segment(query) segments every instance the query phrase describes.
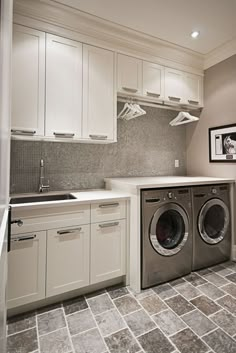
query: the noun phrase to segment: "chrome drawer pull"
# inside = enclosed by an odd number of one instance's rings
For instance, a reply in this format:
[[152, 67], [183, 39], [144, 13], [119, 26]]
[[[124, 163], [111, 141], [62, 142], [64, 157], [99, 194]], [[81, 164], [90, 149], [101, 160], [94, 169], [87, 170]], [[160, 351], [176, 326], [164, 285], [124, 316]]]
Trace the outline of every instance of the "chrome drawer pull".
[[199, 101], [192, 100], [188, 100], [189, 104], [199, 104]]
[[181, 98], [173, 96], [169, 96], [167, 97], [171, 100], [175, 100], [180, 101], [181, 99]]
[[92, 139], [99, 140], [104, 140], [108, 138], [108, 136], [106, 135], [95, 135], [91, 134], [88, 136]]
[[111, 222], [113, 223], [109, 223], [99, 224], [99, 227], [102, 228], [114, 227], [119, 225], [119, 222]]
[[146, 94], [151, 96], [155, 96], [159, 97], [161, 95], [158, 93], [150, 91], [146, 91]]
[[79, 232], [83, 229], [80, 227], [79, 228], [69, 229], [57, 231], [57, 234], [61, 235], [70, 234], [78, 232]]
[[119, 205], [119, 203], [111, 203], [109, 204], [101, 204], [100, 203], [99, 208], [105, 208], [114, 207], [118, 207]]
[[64, 133], [54, 132], [53, 134], [57, 137], [70, 138], [72, 138], [76, 135], [73, 133]]
[[14, 242], [24, 241], [28, 240], [32, 240], [36, 238], [36, 234], [33, 235], [23, 236], [15, 238], [12, 238], [11, 241]]
[[31, 130], [23, 130], [15, 129], [11, 129], [11, 133], [13, 134], [20, 135], [27, 135], [31, 136], [35, 134], [36, 132], [35, 130], [29, 131]]
[[122, 87], [122, 89], [130, 92], [136, 93], [138, 90], [138, 89], [126, 87]]

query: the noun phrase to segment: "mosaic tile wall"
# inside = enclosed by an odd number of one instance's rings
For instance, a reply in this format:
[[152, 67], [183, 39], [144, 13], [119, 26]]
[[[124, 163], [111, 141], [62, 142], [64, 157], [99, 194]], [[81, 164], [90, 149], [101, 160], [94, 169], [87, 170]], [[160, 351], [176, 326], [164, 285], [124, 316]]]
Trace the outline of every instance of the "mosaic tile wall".
[[[103, 177], [175, 175], [186, 175], [186, 130], [184, 126], [172, 127], [168, 124], [176, 115], [176, 111], [147, 107], [143, 107], [146, 111], [147, 115], [128, 121], [118, 120], [118, 143], [105, 145], [91, 144], [26, 141], [12, 140], [11, 149], [11, 177], [10, 184], [12, 193], [36, 192], [38, 188], [40, 167], [40, 158], [45, 160], [45, 176], [50, 182], [50, 190], [71, 190], [91, 188], [104, 188]], [[180, 163], [179, 169], [174, 167], [174, 159], [179, 159]], [[124, 104], [118, 103], [118, 112]]]

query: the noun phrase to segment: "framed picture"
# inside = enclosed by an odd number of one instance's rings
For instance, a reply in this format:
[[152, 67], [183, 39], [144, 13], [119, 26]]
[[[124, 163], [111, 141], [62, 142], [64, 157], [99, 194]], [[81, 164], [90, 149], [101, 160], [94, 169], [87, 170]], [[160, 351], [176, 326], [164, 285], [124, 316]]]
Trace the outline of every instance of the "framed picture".
[[236, 162], [236, 124], [231, 124], [233, 125], [228, 125], [210, 128], [209, 129], [209, 158], [210, 162]]

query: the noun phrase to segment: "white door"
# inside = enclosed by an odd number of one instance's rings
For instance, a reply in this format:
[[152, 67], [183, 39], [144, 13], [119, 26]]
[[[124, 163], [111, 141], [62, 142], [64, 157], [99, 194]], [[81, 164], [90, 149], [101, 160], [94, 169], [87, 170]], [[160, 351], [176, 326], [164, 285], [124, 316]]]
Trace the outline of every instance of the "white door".
[[11, 236], [11, 250], [8, 259], [8, 278], [7, 301], [8, 309], [46, 298], [45, 297], [45, 288], [46, 254], [46, 234], [45, 230], [40, 232], [26, 233]]
[[203, 94], [203, 79], [201, 76], [188, 73], [184, 73], [184, 86], [186, 103], [189, 104], [197, 106], [202, 106]]
[[70, 40], [49, 34], [47, 34], [46, 37], [46, 136], [58, 138], [73, 139], [73, 137], [81, 137], [82, 98], [82, 44], [78, 42]]
[[116, 103], [115, 80], [115, 54], [111, 51], [84, 44], [83, 49], [83, 132], [82, 136], [86, 139], [95, 140], [116, 141]]
[[90, 229], [89, 225], [82, 225], [84, 226], [70, 227], [67, 228], [48, 230], [47, 255], [47, 277], [46, 296], [48, 297], [70, 291], [85, 286], [89, 284], [89, 268], [90, 258], [89, 254], [90, 240]]
[[141, 95], [142, 93], [142, 60], [136, 58], [121, 54], [118, 54], [117, 62], [118, 68], [118, 83], [117, 81], [118, 87], [118, 92], [120, 92], [128, 94], [137, 94]]
[[147, 97], [159, 99], [164, 99], [164, 67], [160, 65], [153, 63], [143, 61], [143, 95]]
[[35, 135], [44, 136], [44, 107], [45, 85], [45, 33], [26, 27], [18, 25], [14, 25], [13, 40], [12, 67], [12, 134], [30, 135]]
[[169, 68], [165, 68], [165, 100], [174, 103], [182, 103], [184, 100], [184, 89], [183, 76], [183, 72], [181, 71]]
[[91, 284], [96, 283], [117, 277], [125, 274], [125, 258], [126, 258], [125, 254], [126, 222], [125, 220], [116, 220], [118, 221], [105, 222], [93, 224], [91, 226]]

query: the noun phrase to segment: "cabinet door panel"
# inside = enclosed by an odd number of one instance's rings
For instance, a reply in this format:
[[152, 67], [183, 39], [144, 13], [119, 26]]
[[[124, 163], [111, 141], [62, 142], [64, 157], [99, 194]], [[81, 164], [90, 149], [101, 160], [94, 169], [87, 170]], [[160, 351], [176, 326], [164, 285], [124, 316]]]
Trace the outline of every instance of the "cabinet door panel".
[[129, 94], [142, 94], [142, 60], [128, 56], [120, 54], [118, 54], [118, 92], [121, 92]]
[[147, 62], [143, 62], [143, 95], [148, 97], [153, 98], [159, 99], [164, 98], [164, 67], [154, 63]]
[[48, 230], [47, 255], [47, 286], [46, 293], [47, 297], [59, 294], [85, 286], [89, 284], [89, 260], [90, 262], [89, 250], [90, 242], [89, 225], [73, 227], [67, 228]]
[[64, 137], [65, 138], [81, 137], [82, 96], [82, 44], [78, 42], [59, 37], [53, 35], [47, 34], [46, 61], [46, 136]]
[[87, 45], [83, 45], [83, 50], [83, 138], [94, 140], [115, 140], [116, 122], [116, 102], [115, 83], [114, 79], [115, 75], [114, 58], [114, 53], [108, 50], [103, 49]]
[[198, 106], [202, 105], [202, 93], [203, 86], [202, 77], [197, 75], [187, 73], [186, 72], [184, 76], [184, 80], [185, 88], [184, 86], [185, 91], [186, 103]]
[[42, 231], [43, 232], [26, 233], [12, 236], [11, 247], [11, 251], [8, 256], [8, 275], [7, 304], [8, 308], [11, 308], [29, 303], [45, 298], [45, 270], [46, 262], [46, 232]]
[[184, 100], [183, 77], [183, 72], [173, 69], [169, 68], [165, 68], [165, 99], [168, 101], [175, 103], [182, 103]]
[[37, 135], [44, 136], [44, 106], [45, 84], [45, 34], [39, 31], [18, 25], [14, 25], [13, 38], [12, 65], [12, 130], [19, 130], [17, 133]]
[[125, 225], [125, 220], [118, 220], [120, 221], [107, 222], [92, 224], [91, 227], [91, 284], [96, 283], [117, 277], [125, 274], [125, 236], [126, 232]]

